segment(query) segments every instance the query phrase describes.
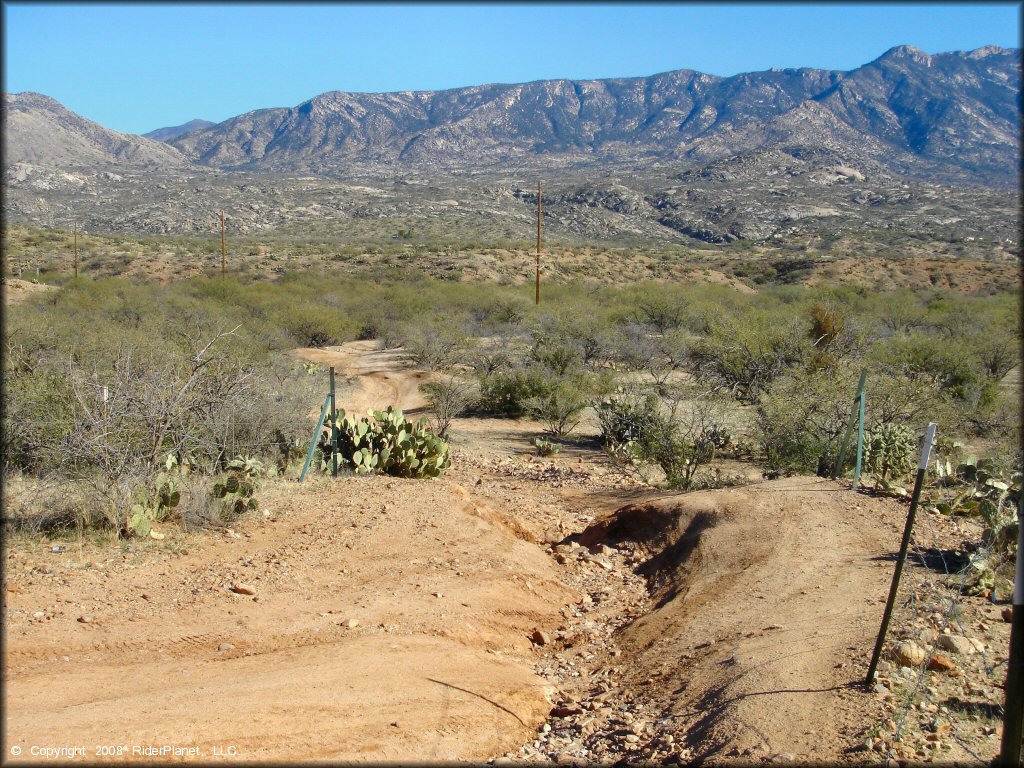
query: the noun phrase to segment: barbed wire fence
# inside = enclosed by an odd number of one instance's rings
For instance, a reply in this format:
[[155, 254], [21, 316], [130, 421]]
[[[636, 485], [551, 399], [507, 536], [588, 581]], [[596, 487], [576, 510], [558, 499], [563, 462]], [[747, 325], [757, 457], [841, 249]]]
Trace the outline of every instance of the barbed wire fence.
[[[886, 645], [888, 650], [873, 686], [890, 712], [877, 723], [865, 746], [888, 760], [934, 761], [969, 760], [987, 763], [998, 755], [1000, 726], [1003, 712], [1007, 651], [1001, 639], [990, 646], [974, 636], [991, 628], [985, 619], [968, 626], [966, 615], [974, 606], [966, 605], [984, 589], [978, 585], [979, 567], [996, 554], [997, 537], [984, 535], [984, 526], [975, 518], [948, 517], [937, 511], [941, 503], [953, 504], [957, 490], [935, 485], [933, 476], [929, 496], [915, 522], [906, 569], [897, 594], [896, 608]], [[967, 537], [966, 549], [959, 547]], [[989, 594], [990, 603], [997, 596]]]

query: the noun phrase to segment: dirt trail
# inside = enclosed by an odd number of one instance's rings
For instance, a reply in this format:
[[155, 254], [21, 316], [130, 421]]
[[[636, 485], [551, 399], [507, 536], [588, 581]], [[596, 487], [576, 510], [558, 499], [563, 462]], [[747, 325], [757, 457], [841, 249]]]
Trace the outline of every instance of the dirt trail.
[[789, 478], [736, 489], [697, 493], [628, 507], [594, 525], [581, 536], [583, 543], [635, 543], [649, 556], [640, 567], [652, 586], [653, 609], [629, 626], [619, 638], [630, 679], [646, 694], [649, 705], [692, 750], [694, 758], [725, 756], [761, 758], [784, 753], [801, 760], [843, 760], [878, 703], [852, 688], [862, 678], [877, 629], [892, 567], [888, 556], [897, 542], [903, 510], [895, 501], [852, 494], [847, 485], [817, 478]]
[[302, 348], [291, 351], [292, 356], [337, 369], [338, 406], [352, 413], [364, 414], [368, 408], [382, 408], [390, 404], [405, 411], [414, 411], [425, 406], [426, 402], [418, 386], [430, 378], [429, 372], [409, 369], [405, 364], [405, 356], [401, 350], [382, 350], [378, 341], [355, 341], [340, 346], [321, 348]]
[[[518, 745], [535, 732], [550, 711], [551, 686], [532, 672], [530, 633], [558, 622], [561, 608], [576, 597], [559, 579], [553, 562], [511, 518], [506, 522], [456, 483], [345, 477], [269, 484], [259, 494], [262, 513], [227, 534], [134, 545], [135, 552], [86, 551], [87, 568], [67, 554], [56, 558], [43, 547], [8, 554], [6, 732], [28, 760], [30, 746], [67, 743], [128, 745], [131, 759], [133, 747], [160, 744], [198, 748], [207, 759], [229, 747], [246, 760], [478, 760]], [[333, 350], [298, 350], [295, 355], [337, 367], [340, 376], [355, 376], [351, 386], [339, 388], [339, 405], [356, 412], [397, 402], [405, 410], [423, 405], [416, 386], [427, 374], [401, 368], [401, 354], [359, 341]], [[253, 588], [254, 596], [232, 593], [235, 582]], [[187, 548], [187, 555], [169, 553], [166, 548]]]
[[[598, 451], [575, 450], [544, 461], [518, 453], [528, 445], [529, 424], [497, 419], [473, 419], [459, 438], [455, 466], [441, 482], [349, 477], [267, 482], [259, 494], [261, 510], [229, 532], [187, 535], [169, 530], [168, 539], [52, 554], [44, 540], [7, 551], [5, 756], [14, 744], [32, 761], [31, 745], [128, 745], [130, 760], [134, 745], [195, 747], [212, 760], [215, 747], [249, 761], [479, 761], [502, 754], [521, 760], [684, 760], [697, 756], [763, 757], [781, 751], [812, 759], [840, 759], [875, 702], [842, 686], [859, 677], [880, 614], [902, 512], [895, 502], [865, 498], [829, 481], [801, 477], [736, 489], [661, 498], [617, 477]], [[409, 411], [424, 405], [417, 387], [429, 374], [405, 369], [401, 353], [358, 342], [327, 350], [295, 350], [294, 356], [334, 366], [351, 384], [339, 389], [339, 405], [353, 412], [394, 403]], [[540, 646], [530, 641], [535, 629], [547, 633]]]

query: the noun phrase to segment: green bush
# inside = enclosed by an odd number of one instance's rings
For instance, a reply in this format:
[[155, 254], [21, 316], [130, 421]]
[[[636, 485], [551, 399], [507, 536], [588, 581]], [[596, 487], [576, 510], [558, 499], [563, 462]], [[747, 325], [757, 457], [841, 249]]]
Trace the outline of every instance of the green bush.
[[819, 373], [800, 370], [776, 381], [770, 392], [761, 397], [756, 410], [756, 428], [763, 455], [763, 467], [767, 475], [800, 473], [807, 472], [825, 474], [831, 469], [837, 457], [841, 436], [848, 418], [857, 383], [850, 376], [830, 377]]
[[552, 378], [542, 394], [532, 396], [523, 401], [522, 405], [529, 415], [545, 423], [548, 431], [555, 436], [562, 436], [571, 432], [579, 423], [583, 410], [589, 405], [596, 383], [593, 377], [581, 373]]
[[670, 489], [688, 491], [701, 486], [701, 473], [714, 459], [718, 450], [728, 441], [728, 434], [718, 421], [715, 405], [707, 401], [694, 401], [681, 412], [678, 406], [673, 413], [657, 413], [635, 439], [610, 445], [607, 450], [612, 461], [623, 469], [635, 468], [641, 479], [651, 483], [651, 479], [644, 469], [655, 466], [662, 473], [664, 485]]
[[756, 403], [761, 393], [769, 388], [775, 379], [807, 359], [811, 348], [797, 321], [783, 313], [773, 313], [748, 311], [739, 316], [721, 319], [713, 324], [711, 334], [695, 343], [690, 352], [690, 367], [697, 380], [714, 387], [725, 390], [742, 403]]
[[481, 380], [480, 396], [474, 408], [481, 413], [514, 417], [522, 417], [526, 412], [527, 402], [534, 398], [542, 398], [550, 393], [555, 385], [554, 377], [538, 366], [528, 368], [494, 372], [490, 377]]
[[658, 399], [652, 394], [642, 392], [635, 388], [619, 387], [616, 392], [597, 401], [594, 406], [601, 429], [602, 438], [606, 447], [642, 439], [656, 428], [658, 421]]

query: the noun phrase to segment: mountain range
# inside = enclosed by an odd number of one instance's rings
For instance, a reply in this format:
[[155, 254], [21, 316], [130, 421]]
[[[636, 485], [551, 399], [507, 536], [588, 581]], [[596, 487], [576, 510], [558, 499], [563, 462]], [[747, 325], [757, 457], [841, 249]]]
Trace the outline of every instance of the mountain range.
[[[654, 236], [722, 241], [773, 236], [797, 219], [850, 216], [847, 224], [889, 228], [884, 201], [917, 199], [929, 216], [918, 221], [966, 222], [960, 189], [998, 233], [1016, 224], [1005, 217], [1002, 191], [1019, 189], [1021, 104], [1021, 50], [987, 46], [973, 51], [930, 54], [901, 45], [855, 70], [778, 69], [720, 77], [685, 69], [641, 78], [496, 84], [429, 92], [365, 93], [326, 92], [292, 108], [259, 109], [215, 124], [199, 119], [139, 136], [111, 131], [72, 112], [50, 97], [35, 93], [4, 94], [5, 214], [50, 226], [82, 217], [106, 228], [134, 227], [149, 231], [205, 231], [207, 208], [237, 200], [236, 224], [253, 231], [316, 215], [317, 206], [331, 204], [332, 217], [383, 217], [456, 211], [452, 204], [479, 207], [479, 216], [497, 216], [509, 200], [520, 202], [524, 216], [531, 194], [516, 187], [527, 179], [548, 178], [553, 188], [551, 215], [564, 205], [566, 225], [592, 232], [595, 210], [613, 215], [602, 227]], [[479, 201], [483, 190], [501, 201], [497, 208]], [[433, 207], [419, 209], [429, 187]]]
[[290, 108], [259, 109], [215, 124], [200, 120], [146, 134], [165, 146], [104, 130], [37, 93], [6, 96], [7, 162], [71, 164], [99, 159], [135, 166], [197, 165], [225, 169], [308, 173], [331, 176], [396, 169], [481, 171], [553, 165], [557, 167], [649, 162], [702, 163], [765, 146], [812, 145], [875, 160], [897, 171], [927, 178], [960, 178], [985, 183], [1015, 183], [1018, 163], [1021, 107], [1019, 50], [989, 46], [969, 52], [930, 54], [903, 45], [850, 72], [806, 68], [762, 71], [723, 78], [684, 69], [648, 77], [580, 81], [553, 80], [507, 85], [496, 84], [440, 91], [369, 94], [332, 91]]

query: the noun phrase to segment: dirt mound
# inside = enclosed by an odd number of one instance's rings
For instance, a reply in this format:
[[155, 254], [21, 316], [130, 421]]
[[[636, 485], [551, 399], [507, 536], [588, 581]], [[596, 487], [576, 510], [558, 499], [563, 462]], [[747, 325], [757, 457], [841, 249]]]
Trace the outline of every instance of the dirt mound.
[[897, 502], [850, 493], [848, 486], [818, 478], [788, 478], [743, 488], [697, 493], [627, 506], [585, 530], [578, 538], [587, 545], [634, 543], [647, 557], [639, 567], [651, 587], [654, 609], [625, 628], [620, 638], [627, 674], [650, 698], [648, 709], [660, 710], [661, 718], [682, 732], [696, 759], [730, 755], [759, 759], [782, 751], [803, 759], [842, 760], [857, 728], [868, 721], [876, 703], [848, 688], [864, 677], [892, 567], [886, 555], [897, 546], [902, 508]]

